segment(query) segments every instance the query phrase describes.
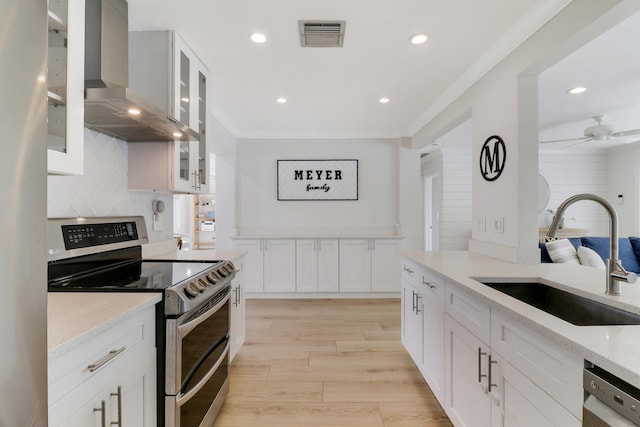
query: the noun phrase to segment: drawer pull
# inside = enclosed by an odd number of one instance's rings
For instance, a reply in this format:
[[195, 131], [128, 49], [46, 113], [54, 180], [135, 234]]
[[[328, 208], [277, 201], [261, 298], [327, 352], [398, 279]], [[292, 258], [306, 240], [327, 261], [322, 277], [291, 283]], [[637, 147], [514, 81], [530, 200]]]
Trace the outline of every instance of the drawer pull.
[[428, 286], [431, 290], [432, 289], [436, 288], [436, 285], [434, 285], [429, 281], [425, 281], [423, 276], [423, 284]]
[[409, 268], [408, 268], [405, 266], [403, 266], [404, 270], [410, 274], [412, 274], [415, 272]]
[[109, 353], [99, 360], [92, 364], [87, 367], [90, 372], [94, 372], [106, 364], [120, 354], [126, 350], [126, 347], [122, 347], [119, 349], [110, 351]]

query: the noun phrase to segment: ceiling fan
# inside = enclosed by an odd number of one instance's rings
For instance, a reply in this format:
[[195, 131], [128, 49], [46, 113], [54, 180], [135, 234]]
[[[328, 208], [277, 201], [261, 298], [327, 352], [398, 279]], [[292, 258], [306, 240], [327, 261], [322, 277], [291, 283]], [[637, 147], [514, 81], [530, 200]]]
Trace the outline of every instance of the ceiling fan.
[[[596, 121], [596, 125], [588, 127], [583, 132], [584, 136], [575, 138], [540, 141], [540, 143], [551, 143], [558, 142], [579, 141], [584, 142], [591, 141], [601, 141], [627, 137], [635, 135], [640, 135], [640, 129], [636, 129], [616, 132], [614, 132], [614, 126], [604, 122], [606, 116], [600, 115], [591, 117]], [[633, 141], [631, 138], [629, 142]]]

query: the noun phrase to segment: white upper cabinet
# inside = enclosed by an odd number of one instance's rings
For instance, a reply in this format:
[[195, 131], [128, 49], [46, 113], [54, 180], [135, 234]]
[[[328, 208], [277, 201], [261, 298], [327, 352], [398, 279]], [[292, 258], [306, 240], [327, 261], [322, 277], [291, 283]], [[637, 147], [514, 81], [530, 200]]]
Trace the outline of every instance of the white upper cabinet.
[[48, 91], [48, 174], [79, 175], [83, 174], [84, 146], [84, 62], [85, 2], [81, 0], [50, 0], [48, 15], [48, 69], [47, 73]]
[[179, 140], [169, 143], [151, 143], [129, 144], [129, 188], [137, 189], [164, 190], [191, 193], [209, 193], [210, 157], [210, 147], [213, 143], [209, 141], [207, 129], [209, 78], [209, 71], [179, 35], [172, 31], [134, 31], [129, 34], [130, 63], [129, 82], [131, 89], [154, 104], [166, 108], [167, 116], [172, 120], [184, 124], [200, 136], [197, 140]]

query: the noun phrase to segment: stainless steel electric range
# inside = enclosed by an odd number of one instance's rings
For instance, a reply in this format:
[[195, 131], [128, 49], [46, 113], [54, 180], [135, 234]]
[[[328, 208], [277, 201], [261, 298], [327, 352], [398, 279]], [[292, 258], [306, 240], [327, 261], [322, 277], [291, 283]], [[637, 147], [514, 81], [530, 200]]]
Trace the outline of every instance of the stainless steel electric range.
[[228, 388], [230, 291], [235, 269], [230, 261], [194, 262], [143, 260], [141, 244], [149, 242], [144, 217], [95, 217], [91, 218], [57, 218], [48, 220], [48, 288], [50, 292], [161, 292], [164, 298], [156, 307], [156, 328], [158, 403], [158, 427], [194, 427], [211, 425], [226, 399]]

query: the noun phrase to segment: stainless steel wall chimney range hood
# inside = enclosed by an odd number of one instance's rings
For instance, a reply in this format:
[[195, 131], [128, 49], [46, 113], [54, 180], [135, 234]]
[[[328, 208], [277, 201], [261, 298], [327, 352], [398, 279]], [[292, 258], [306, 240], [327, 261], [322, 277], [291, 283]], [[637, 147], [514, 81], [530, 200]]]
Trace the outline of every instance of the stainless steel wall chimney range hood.
[[183, 140], [199, 140], [199, 134], [169, 114], [169, 105], [154, 105], [135, 92], [135, 88], [128, 88], [128, 6], [126, 0], [86, 0], [85, 13], [86, 22], [85, 35], [85, 127], [131, 142], [149, 142]]

